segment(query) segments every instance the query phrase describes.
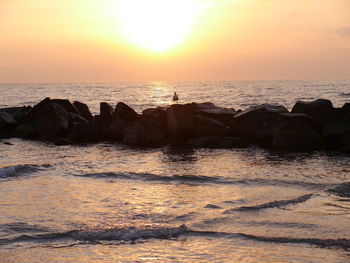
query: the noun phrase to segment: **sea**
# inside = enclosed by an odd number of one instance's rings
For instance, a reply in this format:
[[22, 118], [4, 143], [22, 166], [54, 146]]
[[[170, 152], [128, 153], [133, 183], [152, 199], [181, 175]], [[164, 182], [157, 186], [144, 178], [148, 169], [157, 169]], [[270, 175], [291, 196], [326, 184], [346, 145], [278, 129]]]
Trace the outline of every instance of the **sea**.
[[[62, 146], [56, 146], [49, 142], [13, 138], [0, 140], [0, 263], [69, 262], [264, 262], [350, 262], [350, 154], [338, 152], [287, 152], [265, 149], [254, 146], [244, 149], [189, 149], [166, 146], [155, 148], [135, 148], [116, 143], [107, 142]], [[46, 97], [76, 100], [86, 103], [94, 114], [98, 114], [100, 101], [115, 105], [121, 100], [140, 112], [147, 108], [172, 104], [172, 95], [176, 91], [180, 99], [178, 103], [197, 102], [212, 102], [219, 106], [241, 109], [246, 109], [253, 105], [265, 103], [276, 103], [284, 105], [290, 110], [297, 100], [330, 99], [337, 108], [350, 101], [350, 80], [322, 81], [300, 81], [142, 82], [114, 83], [0, 84], [0, 108], [36, 104]], [[333, 189], [349, 189], [344, 192]]]

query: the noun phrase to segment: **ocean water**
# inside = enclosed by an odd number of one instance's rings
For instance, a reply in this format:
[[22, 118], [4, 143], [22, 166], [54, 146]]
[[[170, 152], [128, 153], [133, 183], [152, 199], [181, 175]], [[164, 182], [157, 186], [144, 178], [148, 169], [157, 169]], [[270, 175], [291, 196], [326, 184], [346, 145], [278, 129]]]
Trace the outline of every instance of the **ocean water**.
[[[265, 150], [257, 147], [226, 150], [159, 148], [134, 148], [108, 142], [58, 147], [46, 142], [16, 139], [0, 140], [0, 262], [225, 262], [350, 262], [350, 196], [331, 190], [350, 185], [350, 155], [332, 152], [291, 153]], [[98, 113], [100, 100], [114, 104], [122, 100], [140, 112], [149, 107], [171, 104], [172, 95], [175, 90], [179, 95], [180, 103], [210, 101], [222, 106], [243, 109], [263, 102], [284, 104], [289, 110], [298, 99], [308, 100], [323, 98], [331, 99], [335, 106], [341, 106], [346, 102], [350, 102], [350, 81], [264, 81], [260, 82], [169, 82], [96, 84], [0, 84], [0, 108], [23, 105], [34, 105], [45, 97], [66, 98], [87, 103], [94, 113]]]

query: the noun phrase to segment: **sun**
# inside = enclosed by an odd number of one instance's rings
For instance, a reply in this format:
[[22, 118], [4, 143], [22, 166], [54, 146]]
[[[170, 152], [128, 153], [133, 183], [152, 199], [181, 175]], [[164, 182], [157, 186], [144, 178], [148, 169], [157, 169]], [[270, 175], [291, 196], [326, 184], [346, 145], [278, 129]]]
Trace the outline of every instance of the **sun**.
[[189, 32], [200, 9], [199, 0], [116, 0], [116, 13], [122, 32], [130, 41], [139, 46], [154, 52], [161, 52], [169, 49], [181, 43]]

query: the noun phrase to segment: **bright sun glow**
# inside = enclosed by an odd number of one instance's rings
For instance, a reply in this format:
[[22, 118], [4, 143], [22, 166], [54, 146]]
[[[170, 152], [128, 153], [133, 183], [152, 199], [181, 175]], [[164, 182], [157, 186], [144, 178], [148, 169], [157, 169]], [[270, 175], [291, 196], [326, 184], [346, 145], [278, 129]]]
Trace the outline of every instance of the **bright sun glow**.
[[123, 33], [133, 42], [138, 45], [154, 52], [159, 52], [167, 50], [173, 47], [183, 41], [200, 9], [199, 0], [117, 0], [117, 16], [122, 28]]

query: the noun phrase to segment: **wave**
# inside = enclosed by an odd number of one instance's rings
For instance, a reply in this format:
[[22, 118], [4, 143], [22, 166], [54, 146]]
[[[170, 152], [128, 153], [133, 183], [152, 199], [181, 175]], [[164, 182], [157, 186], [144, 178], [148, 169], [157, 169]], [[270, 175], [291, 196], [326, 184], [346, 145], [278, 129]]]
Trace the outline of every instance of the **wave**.
[[42, 226], [29, 224], [24, 222], [12, 222], [14, 223], [0, 224], [0, 228], [2, 232], [13, 233], [13, 232], [17, 233], [32, 232], [49, 232], [50, 230], [51, 229]]
[[253, 240], [265, 242], [284, 243], [298, 243], [296, 244], [304, 243], [314, 245], [325, 248], [326, 247], [338, 247], [346, 249], [350, 249], [350, 239], [328, 239], [306, 238], [301, 238], [279, 237], [272, 237], [258, 236], [246, 234], [239, 234], [243, 237]]
[[300, 196], [296, 198], [287, 200], [282, 200], [270, 202], [258, 205], [252, 206], [242, 206], [238, 208], [230, 209], [225, 211], [224, 214], [230, 213], [236, 211], [256, 211], [264, 209], [273, 208], [277, 208], [296, 204], [307, 201], [308, 200], [314, 195], [312, 194], [305, 194], [307, 195]]
[[346, 183], [345, 183], [338, 186], [336, 188], [330, 189], [327, 191], [338, 196], [343, 197], [350, 197], [350, 182]]
[[340, 97], [350, 97], [350, 93], [345, 92], [341, 92], [343, 93], [340, 93]]
[[286, 186], [295, 185], [315, 189], [323, 189], [334, 185], [332, 184], [327, 184], [310, 182], [300, 181], [289, 181], [269, 179], [254, 178], [252, 179], [240, 179], [236, 180], [226, 177], [209, 176], [197, 175], [162, 175], [147, 173], [136, 173], [128, 172], [124, 173], [106, 172], [99, 173], [91, 173], [76, 175], [74, 176], [93, 178], [109, 178], [129, 180], [154, 181], [164, 183], [174, 183], [194, 184], [198, 183], [201, 184], [205, 183], [212, 184], [230, 184], [237, 185], [241, 184], [248, 185], [254, 185], [258, 184], [263, 185], [269, 185]]
[[269, 242], [285, 244], [283, 243], [305, 244], [309, 244], [317, 246], [323, 248], [331, 248], [336, 247], [346, 249], [350, 249], [350, 239], [329, 239], [309, 238], [305, 238], [283, 237], [276, 237], [260, 236], [242, 233], [229, 233], [225, 232], [203, 231], [188, 231], [195, 235], [214, 237], [233, 238], [243, 238], [255, 241], [264, 242]]
[[22, 164], [24, 165], [9, 166], [0, 168], [0, 178], [5, 178], [14, 177], [18, 176], [25, 175], [37, 172], [50, 167], [52, 166], [48, 164], [39, 165], [29, 164]]
[[66, 232], [35, 235], [21, 235], [14, 238], [8, 238], [0, 239], [0, 245], [5, 245], [13, 243], [22, 242], [45, 242], [65, 240], [90, 241], [88, 242], [109, 241], [132, 241], [150, 239], [169, 239], [177, 237], [189, 231], [185, 225], [182, 225], [178, 227], [162, 227], [156, 228], [152, 227], [140, 228], [133, 227], [119, 228], [104, 229], [80, 230], [74, 230]]
[[338, 247], [346, 249], [350, 248], [350, 239], [329, 239], [307, 238], [274, 237], [260, 236], [242, 233], [233, 233], [209, 231], [193, 230], [184, 225], [177, 227], [162, 227], [156, 228], [152, 227], [140, 228], [132, 227], [97, 230], [74, 230], [66, 232], [35, 235], [23, 235], [9, 239], [4, 238], [0, 240], [0, 245], [6, 245], [19, 242], [53, 242], [70, 240], [95, 243], [99, 244], [99, 241], [115, 241], [132, 242], [153, 239], [172, 239], [183, 235], [190, 236], [204, 236], [220, 238], [243, 238], [255, 241], [263, 242], [286, 243], [295, 243], [300, 244], [302, 243], [315, 245], [323, 248], [334, 247]]
[[215, 177], [202, 176], [192, 175], [177, 175], [167, 176], [154, 174], [144, 173], [121, 173], [108, 172], [104, 173], [94, 173], [79, 175], [75, 175], [82, 177], [105, 178], [113, 178], [118, 179], [137, 180], [148, 181], [171, 182], [194, 183], [198, 182], [200, 183], [211, 182], [220, 182], [219, 178]]

